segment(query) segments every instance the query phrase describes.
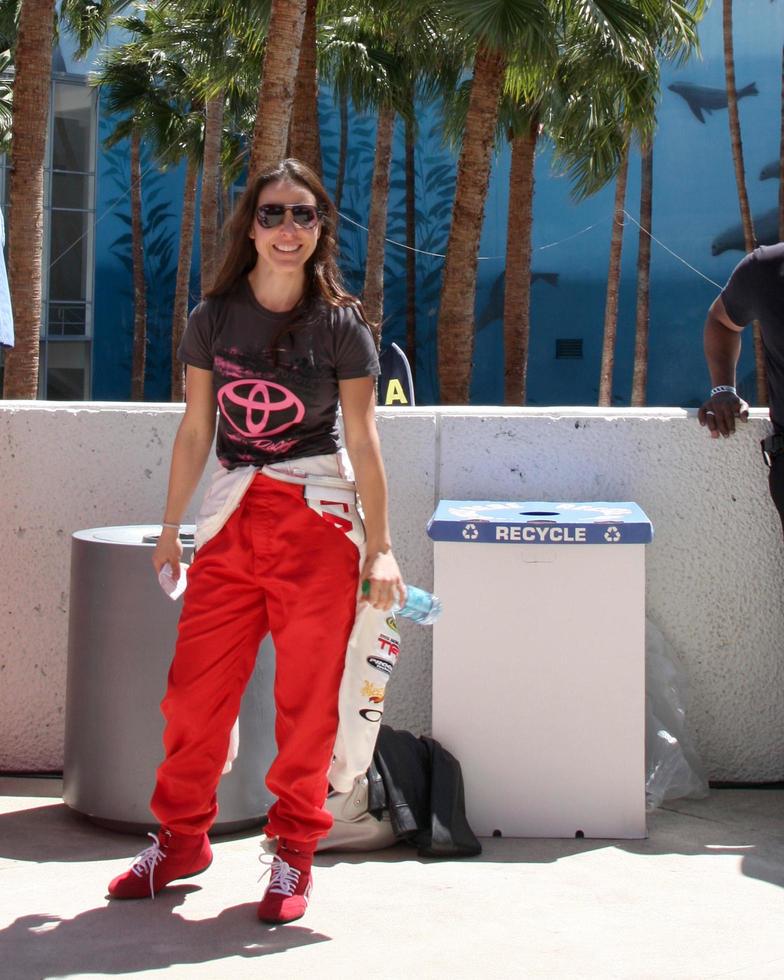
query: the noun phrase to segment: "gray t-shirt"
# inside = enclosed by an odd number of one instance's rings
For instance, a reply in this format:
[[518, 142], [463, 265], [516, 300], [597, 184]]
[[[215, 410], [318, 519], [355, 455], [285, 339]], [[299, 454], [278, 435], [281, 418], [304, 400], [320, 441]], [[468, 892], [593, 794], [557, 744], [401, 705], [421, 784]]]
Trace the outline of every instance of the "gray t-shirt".
[[743, 258], [731, 275], [721, 295], [726, 312], [735, 325], [744, 326], [756, 318], [759, 322], [764, 352], [770, 400], [770, 415], [777, 432], [784, 432], [784, 242], [769, 246], [761, 246]]
[[289, 332], [284, 328], [295, 319], [291, 312], [274, 313], [259, 305], [245, 277], [229, 295], [205, 299], [192, 312], [177, 356], [183, 363], [211, 371], [219, 412], [216, 449], [221, 464], [228, 469], [336, 452], [340, 445], [337, 418], [339, 381], [377, 375], [380, 369], [372, 333], [355, 306], [331, 307], [323, 303], [306, 323]]

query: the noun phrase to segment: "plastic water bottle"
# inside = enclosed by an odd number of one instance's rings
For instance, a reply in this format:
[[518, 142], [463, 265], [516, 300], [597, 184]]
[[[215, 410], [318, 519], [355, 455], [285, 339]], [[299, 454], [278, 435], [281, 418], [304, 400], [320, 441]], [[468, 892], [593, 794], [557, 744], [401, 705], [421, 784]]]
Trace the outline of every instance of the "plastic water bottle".
[[[405, 585], [405, 598], [403, 603], [397, 602], [391, 607], [391, 612], [408, 618], [421, 625], [431, 625], [438, 619], [442, 612], [442, 603], [438, 597], [418, 587]], [[362, 582], [362, 591], [366, 596], [370, 590], [370, 583], [367, 579]]]

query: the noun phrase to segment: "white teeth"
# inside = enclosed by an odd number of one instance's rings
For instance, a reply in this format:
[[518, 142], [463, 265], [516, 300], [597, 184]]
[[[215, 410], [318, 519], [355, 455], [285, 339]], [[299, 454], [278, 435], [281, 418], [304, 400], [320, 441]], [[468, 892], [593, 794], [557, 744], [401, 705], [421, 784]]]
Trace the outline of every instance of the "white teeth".
[[277, 250], [285, 252], [293, 252], [298, 250], [302, 246], [298, 245], [287, 246], [281, 245], [274, 245], [273, 247]]

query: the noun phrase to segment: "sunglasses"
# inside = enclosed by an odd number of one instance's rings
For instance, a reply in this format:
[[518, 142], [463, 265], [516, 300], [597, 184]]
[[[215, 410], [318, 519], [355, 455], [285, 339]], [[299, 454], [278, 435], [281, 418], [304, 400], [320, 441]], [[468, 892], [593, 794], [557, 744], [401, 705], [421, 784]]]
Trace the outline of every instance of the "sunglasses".
[[283, 223], [286, 212], [290, 210], [294, 224], [305, 229], [312, 229], [320, 221], [321, 213], [317, 206], [306, 204], [296, 204], [290, 205], [273, 203], [260, 206], [256, 212], [256, 217], [260, 225], [265, 228], [273, 228]]

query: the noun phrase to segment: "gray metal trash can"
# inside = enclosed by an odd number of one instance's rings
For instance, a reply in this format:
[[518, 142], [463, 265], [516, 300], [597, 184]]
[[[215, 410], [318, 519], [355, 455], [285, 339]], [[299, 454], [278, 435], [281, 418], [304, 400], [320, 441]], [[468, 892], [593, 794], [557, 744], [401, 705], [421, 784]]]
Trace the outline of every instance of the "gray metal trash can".
[[[160, 526], [128, 526], [87, 529], [73, 533], [72, 542], [63, 798], [66, 804], [103, 826], [126, 832], [146, 831], [157, 826], [148, 804], [154, 785], [155, 771], [162, 758], [163, 719], [160, 708], [174, 647], [181, 600], [173, 601], [162, 592], [149, 559]], [[230, 772], [222, 777], [218, 792], [219, 814], [212, 831], [224, 834], [260, 823], [273, 799], [263, 781], [275, 754], [274, 723], [274, 646], [267, 636], [241, 704], [239, 754]], [[185, 547], [184, 561], [190, 561], [193, 548]]]

